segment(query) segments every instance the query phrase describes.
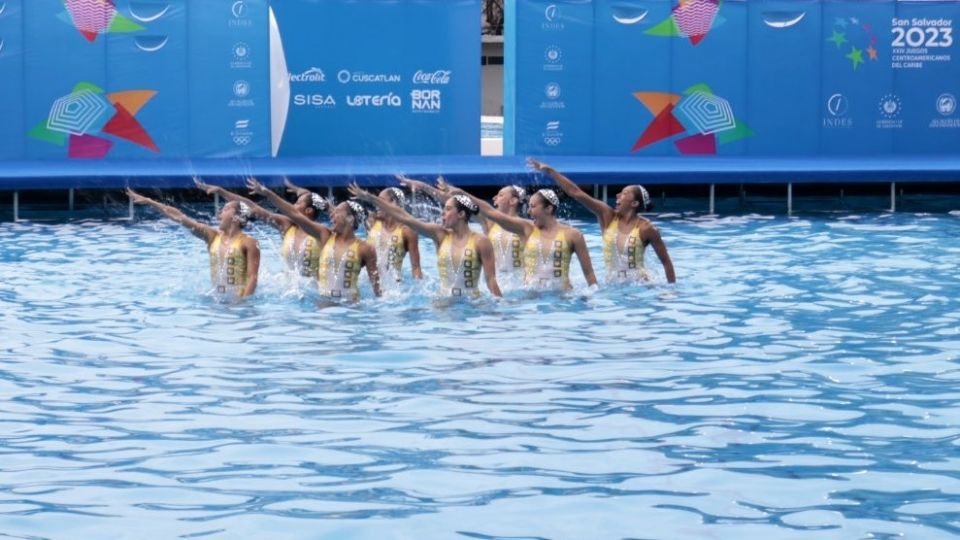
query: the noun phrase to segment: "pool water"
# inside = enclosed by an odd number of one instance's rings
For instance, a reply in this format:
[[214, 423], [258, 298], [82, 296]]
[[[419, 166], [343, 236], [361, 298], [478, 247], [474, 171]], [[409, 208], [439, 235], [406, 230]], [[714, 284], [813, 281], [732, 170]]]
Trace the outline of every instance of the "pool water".
[[[646, 254], [660, 284], [587, 291], [574, 261], [574, 295], [532, 297], [513, 290], [504, 301], [438, 307], [431, 297], [432, 279], [376, 300], [323, 310], [285, 285], [277, 252], [280, 235], [259, 225], [253, 232], [264, 250], [261, 283], [255, 298], [234, 306], [210, 299], [205, 246], [182, 229], [165, 221], [0, 223], [0, 530], [5, 538], [480, 538], [837, 539], [956, 538], [960, 528], [960, 213], [710, 217], [696, 214], [656, 215], [677, 269], [677, 286], [662, 285], [662, 269], [651, 251]], [[597, 225], [583, 215], [573, 220], [587, 235], [598, 276], [604, 275]], [[421, 239], [425, 275], [435, 275], [435, 250]]]

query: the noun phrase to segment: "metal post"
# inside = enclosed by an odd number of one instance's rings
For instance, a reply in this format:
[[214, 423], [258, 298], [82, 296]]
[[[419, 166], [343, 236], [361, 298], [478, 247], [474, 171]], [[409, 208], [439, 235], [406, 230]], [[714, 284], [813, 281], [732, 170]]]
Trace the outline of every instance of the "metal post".
[[891, 200], [890, 212], [896, 212], [896, 186], [895, 182], [891, 182], [890, 188]]
[[327, 187], [327, 200], [332, 204], [334, 200], [334, 191], [332, 185]]
[[788, 183], [787, 190], [787, 212], [788, 216], [792, 214], [792, 208], [793, 196], [792, 183]]
[[70, 188], [68, 192], [68, 207], [71, 212], [74, 210], [74, 205], [75, 195], [74, 188]]
[[715, 184], [710, 184], [709, 197], [709, 214], [714, 216], [715, 212]]
[[135, 216], [134, 203], [132, 198], [128, 199], [128, 220], [133, 221]]
[[593, 198], [598, 198], [599, 194], [599, 186], [598, 184], [594, 184], [593, 187]]
[[604, 184], [603, 187], [602, 192], [602, 200], [606, 203], [608, 199], [608, 185]]
[[214, 193], [214, 199], [215, 213], [218, 214], [220, 210], [220, 198], [219, 193]]
[[14, 190], [13, 197], [13, 206], [14, 222], [19, 221], [19, 192]]

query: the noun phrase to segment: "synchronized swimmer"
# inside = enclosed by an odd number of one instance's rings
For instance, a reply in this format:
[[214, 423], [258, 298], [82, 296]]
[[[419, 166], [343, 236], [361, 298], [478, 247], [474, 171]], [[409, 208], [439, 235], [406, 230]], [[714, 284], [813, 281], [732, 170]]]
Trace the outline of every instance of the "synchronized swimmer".
[[[272, 212], [245, 197], [196, 179], [196, 186], [208, 194], [218, 194], [230, 201], [219, 211], [217, 228], [194, 221], [179, 210], [127, 189], [132, 202], [149, 206], [184, 226], [208, 244], [211, 280], [218, 295], [236, 299], [248, 296], [256, 291], [260, 257], [259, 244], [242, 231], [251, 218], [263, 220], [282, 234], [281, 255], [288, 273], [314, 281], [320, 296], [331, 301], [359, 302], [360, 273], [365, 269], [375, 296], [381, 296], [381, 277], [387, 277], [389, 282], [402, 282], [404, 258], [410, 260], [411, 277], [422, 280], [418, 242], [420, 234], [433, 240], [437, 251], [437, 268], [441, 297], [479, 298], [481, 278], [492, 295], [502, 297], [498, 277], [528, 290], [571, 291], [570, 262], [575, 254], [588, 287], [598, 286], [583, 233], [557, 220], [556, 213], [561, 201], [556, 191], [545, 187], [528, 196], [526, 188], [515, 184], [502, 187], [493, 198], [493, 205], [447, 183], [441, 176], [435, 186], [398, 175], [399, 184], [414, 193], [420, 190], [443, 204], [440, 224], [424, 222], [406, 211], [407, 197], [402, 188], [388, 187], [375, 195], [353, 184], [348, 187], [353, 198], [333, 207], [324, 197], [284, 180], [288, 191], [298, 196], [294, 205], [253, 178], [247, 180], [247, 188], [269, 200], [280, 212]], [[584, 193], [575, 183], [546, 164], [528, 158], [531, 168], [547, 173], [564, 193], [597, 215], [603, 238], [603, 250], [607, 284], [650, 281], [644, 262], [645, 248], [651, 245], [663, 265], [667, 282], [676, 283], [674, 267], [658, 229], [639, 213], [651, 207], [649, 195], [640, 184], [623, 187], [613, 207]], [[474, 233], [469, 224], [472, 216], [477, 216], [485, 234]], [[366, 241], [355, 236], [361, 223], [368, 229]], [[331, 223], [329, 227], [316, 220], [328, 211]], [[369, 216], [361, 202], [376, 208]], [[519, 216], [526, 202], [528, 219]]]

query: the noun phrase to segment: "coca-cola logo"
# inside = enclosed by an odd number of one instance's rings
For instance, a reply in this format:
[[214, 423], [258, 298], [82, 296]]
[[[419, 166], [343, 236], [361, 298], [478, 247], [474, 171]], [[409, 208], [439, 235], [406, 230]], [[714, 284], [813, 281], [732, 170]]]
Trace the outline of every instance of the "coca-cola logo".
[[450, 83], [452, 72], [451, 70], [437, 70], [432, 72], [419, 70], [413, 75], [413, 84], [446, 85]]

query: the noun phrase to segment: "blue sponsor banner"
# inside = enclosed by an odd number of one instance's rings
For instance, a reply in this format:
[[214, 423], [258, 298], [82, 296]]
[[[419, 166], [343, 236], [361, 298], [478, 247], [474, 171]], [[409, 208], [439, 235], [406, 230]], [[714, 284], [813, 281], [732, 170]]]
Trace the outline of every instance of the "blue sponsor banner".
[[748, 3], [749, 14], [747, 70], [748, 75], [748, 120], [751, 130], [763, 135], [746, 139], [749, 155], [780, 156], [817, 155], [820, 145], [820, 131], [826, 105], [820, 102], [820, 61], [818, 53], [822, 46], [821, 29], [821, 2], [814, 0], [775, 0]]
[[0, 0], [0, 120], [0, 155], [0, 159], [17, 159], [23, 157], [25, 129], [23, 111], [24, 92], [22, 79], [23, 47], [23, 35], [22, 6], [20, 0]]
[[[671, 155], [727, 155], [786, 156], [924, 154], [953, 153], [960, 149], [956, 107], [960, 83], [952, 34], [960, 1], [829, 0], [760, 0], [748, 2], [721, 0], [593, 0], [593, 25], [575, 32], [549, 34], [542, 13], [565, 9], [566, 3], [546, 0], [517, 3], [514, 46], [508, 46], [505, 79], [515, 84], [506, 122], [507, 153], [535, 153], [654, 156]], [[589, 58], [575, 73], [591, 105], [576, 109], [591, 116], [569, 114], [563, 123], [564, 133], [590, 134], [591, 141], [545, 149], [535, 124], [542, 122], [542, 52], [548, 40], [568, 58]]]
[[953, 2], [899, 3], [887, 37], [890, 41], [892, 66], [895, 80], [895, 92], [902, 101], [902, 128], [894, 130], [894, 144], [897, 152], [918, 154], [939, 153], [955, 154], [960, 152], [960, 113], [957, 109], [957, 101], [960, 96], [960, 66], [955, 59], [958, 53], [956, 27], [960, 22], [960, 4]]
[[[272, 5], [276, 21], [273, 110], [274, 120], [274, 142], [281, 156], [355, 155], [477, 154], [479, 150], [480, 110], [480, 81], [479, 0], [426, 0], [417, 2], [330, 0], [288, 0]], [[281, 46], [283, 55], [275, 54]]]
[[271, 156], [269, 48], [269, 4], [267, 0], [189, 1], [186, 38], [189, 45], [189, 155], [197, 157], [266, 157]]

